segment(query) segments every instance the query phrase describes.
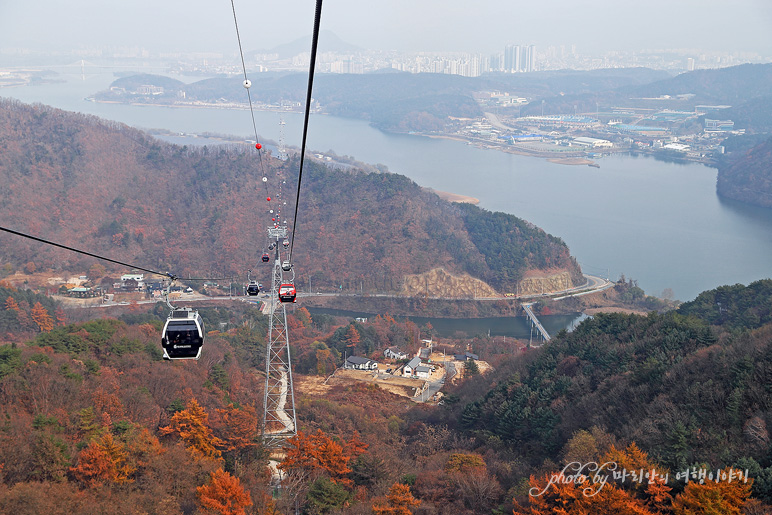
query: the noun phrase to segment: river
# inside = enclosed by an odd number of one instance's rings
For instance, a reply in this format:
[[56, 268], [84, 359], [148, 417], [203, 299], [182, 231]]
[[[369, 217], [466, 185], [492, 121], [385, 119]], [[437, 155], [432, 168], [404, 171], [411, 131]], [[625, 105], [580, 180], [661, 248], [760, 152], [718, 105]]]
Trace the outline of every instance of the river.
[[[524, 316], [516, 317], [457, 318], [416, 317], [406, 317], [420, 327], [430, 322], [436, 336], [443, 337], [471, 337], [488, 335], [509, 337], [527, 340], [541, 341], [537, 329], [532, 329], [528, 319]], [[549, 335], [553, 336], [563, 329], [572, 330], [588, 316], [577, 313], [555, 315], [540, 315], [538, 319]], [[377, 314], [326, 308], [312, 307], [308, 309], [312, 316], [318, 314], [324, 314], [349, 318], [372, 318]]]
[[[351, 156], [363, 162], [386, 165], [392, 171], [408, 176], [421, 186], [477, 197], [482, 208], [514, 214], [565, 240], [586, 273], [617, 278], [622, 274], [637, 280], [647, 293], [657, 295], [669, 287], [680, 300], [692, 300], [699, 292], [724, 284], [746, 283], [772, 276], [772, 211], [718, 198], [715, 190], [716, 170], [700, 164], [675, 164], [644, 157], [617, 155], [599, 159], [600, 168], [554, 164], [542, 159], [474, 148], [461, 142], [410, 135], [385, 134], [362, 121], [312, 114], [308, 136], [309, 149]], [[145, 129], [157, 128], [186, 133], [223, 133], [249, 138], [253, 127], [247, 110], [177, 108], [93, 103], [84, 98], [107, 87], [116, 77], [103, 72], [87, 76], [61, 74], [63, 82], [33, 86], [0, 88], [0, 95], [95, 115]], [[255, 112], [260, 138], [279, 140], [279, 112]], [[284, 113], [286, 144], [300, 145], [302, 122], [301, 114]]]

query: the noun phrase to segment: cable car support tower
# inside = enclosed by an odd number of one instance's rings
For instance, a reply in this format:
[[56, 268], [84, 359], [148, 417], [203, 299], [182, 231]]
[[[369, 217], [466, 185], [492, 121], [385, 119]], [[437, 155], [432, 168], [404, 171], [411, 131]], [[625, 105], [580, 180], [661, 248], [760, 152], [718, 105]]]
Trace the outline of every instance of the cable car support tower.
[[294, 275], [294, 271], [283, 269], [281, 258], [282, 241], [286, 241], [288, 235], [287, 226], [274, 226], [268, 228], [269, 238], [275, 241], [273, 269], [270, 299], [270, 318], [266, 351], [266, 379], [264, 397], [264, 415], [262, 428], [263, 442], [266, 448], [274, 449], [283, 447], [287, 439], [295, 436], [297, 431], [295, 403], [286, 310], [285, 304], [279, 300], [279, 290], [284, 281], [285, 271]]

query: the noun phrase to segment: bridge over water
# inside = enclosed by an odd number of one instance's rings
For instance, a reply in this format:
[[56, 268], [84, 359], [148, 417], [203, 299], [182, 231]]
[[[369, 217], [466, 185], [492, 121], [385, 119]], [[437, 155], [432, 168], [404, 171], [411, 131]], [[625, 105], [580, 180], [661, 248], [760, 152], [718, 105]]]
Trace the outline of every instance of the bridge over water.
[[536, 316], [531, 308], [534, 303], [523, 303], [522, 306], [524, 310], [529, 318], [531, 322], [532, 326], [536, 328], [542, 337], [545, 342], [551, 340], [551, 338]]

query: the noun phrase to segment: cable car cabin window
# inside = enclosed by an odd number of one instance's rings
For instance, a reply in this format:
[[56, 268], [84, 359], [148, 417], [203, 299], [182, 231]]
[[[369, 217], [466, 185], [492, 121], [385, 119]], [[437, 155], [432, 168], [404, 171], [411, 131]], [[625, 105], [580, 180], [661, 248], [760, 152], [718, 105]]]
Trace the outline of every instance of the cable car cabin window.
[[203, 323], [198, 316], [198, 324], [196, 319], [189, 319], [185, 320], [173, 319], [168, 321], [164, 331], [164, 335], [162, 339], [162, 345], [165, 359], [199, 359], [204, 340], [204, 330]]
[[279, 290], [279, 300], [284, 303], [287, 302], [296, 302], [296, 290], [293, 284], [282, 284]]

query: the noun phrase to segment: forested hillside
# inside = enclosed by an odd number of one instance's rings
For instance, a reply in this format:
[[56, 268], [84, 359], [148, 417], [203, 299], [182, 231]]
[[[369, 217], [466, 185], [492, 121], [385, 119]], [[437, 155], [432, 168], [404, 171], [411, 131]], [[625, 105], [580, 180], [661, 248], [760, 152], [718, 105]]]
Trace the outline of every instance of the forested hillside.
[[[0, 346], [0, 511], [22, 515], [113, 513], [205, 514], [210, 513], [364, 513], [471, 514], [510, 513], [536, 515], [565, 512], [623, 514], [766, 513], [772, 500], [772, 462], [769, 457], [769, 425], [772, 415], [768, 386], [772, 380], [772, 323], [768, 320], [772, 280], [707, 291], [675, 313], [642, 315], [603, 314], [585, 322], [572, 334], [559, 334], [546, 346], [523, 353], [501, 353], [490, 338], [479, 337], [468, 342], [482, 359], [496, 359], [496, 370], [448, 391], [442, 406], [420, 406], [372, 386], [330, 387], [296, 394], [300, 435], [288, 443], [280, 468], [288, 474], [276, 496], [270, 496], [268, 460], [259, 438], [266, 317], [244, 303], [200, 309], [211, 330], [200, 362], [160, 361], [159, 329], [166, 310], [162, 304], [146, 313], [133, 306], [117, 319], [108, 318], [68, 324], [53, 305], [40, 307], [32, 325], [24, 323], [27, 305], [38, 298], [9, 288], [0, 289], [3, 329], [30, 336], [30, 343]], [[421, 334], [412, 322], [381, 316], [367, 322], [342, 323], [327, 315], [313, 317], [300, 308], [288, 319], [298, 383], [309, 381], [308, 374], [325, 376], [342, 361], [341, 352], [370, 355], [391, 344], [415, 353]], [[592, 486], [595, 495], [585, 494], [586, 485], [567, 479], [555, 482], [565, 464], [608, 463], [608, 484]], [[687, 485], [682, 471], [695, 471]]]
[[[687, 468], [705, 468], [712, 471], [732, 466], [753, 471], [753, 496], [772, 503], [772, 464], [770, 460], [768, 424], [772, 423], [772, 403], [767, 386], [772, 383], [772, 322], [770, 314], [771, 279], [744, 286], [723, 287], [704, 293], [672, 313], [643, 315], [599, 314], [569, 334], [562, 334], [527, 359], [513, 361], [510, 367], [499, 369], [497, 384], [488, 390], [489, 380], [467, 385], [459, 393], [459, 402], [447, 413], [447, 423], [493, 448], [498, 447], [529, 466], [531, 471], [556, 472], [563, 467], [554, 465], [578, 459], [582, 462], [601, 460], [613, 443], [617, 450], [634, 443], [648, 455], [644, 461], [670, 472], [671, 477]], [[649, 494], [631, 492], [643, 502]], [[534, 485], [546, 486], [539, 474]], [[674, 488], [672, 496], [683, 489], [684, 483]], [[566, 491], [551, 500], [558, 503], [560, 495], [573, 495]], [[673, 513], [703, 513], [679, 511]]]
[[697, 70], [680, 74], [675, 77], [639, 86], [624, 88], [627, 93], [642, 97], [653, 97], [663, 95], [674, 96], [684, 94], [692, 94], [696, 96], [695, 101], [734, 105], [755, 98], [772, 95], [772, 64], [746, 64], [731, 67], [707, 70]]
[[[0, 104], [0, 216], [3, 226], [143, 266], [180, 275], [236, 276], [255, 266], [268, 242], [265, 230], [273, 217], [268, 210], [278, 207], [266, 201], [268, 194], [276, 200], [281, 180], [284, 193], [283, 219], [291, 218], [299, 159], [282, 162], [263, 155], [268, 193], [261, 180], [260, 161], [252, 148], [235, 146], [192, 148], [168, 145], [123, 125], [45, 107], [3, 100]], [[579, 270], [563, 243], [517, 217], [449, 204], [401, 175], [382, 173], [366, 173], [358, 169], [334, 170], [311, 160], [305, 170], [294, 253], [298, 285], [363, 291], [398, 290], [403, 276], [442, 267], [452, 273], [466, 272], [487, 282], [501, 292], [515, 291], [517, 282], [528, 269], [562, 268], [578, 278]], [[0, 238], [0, 261], [18, 269], [23, 267], [85, 272], [94, 260], [4, 234]], [[496, 256], [491, 254], [490, 239], [495, 237]]]
[[737, 200], [765, 207], [772, 208], [772, 139], [768, 139], [746, 151], [739, 150], [730, 154], [718, 165], [717, 190], [720, 195]]

